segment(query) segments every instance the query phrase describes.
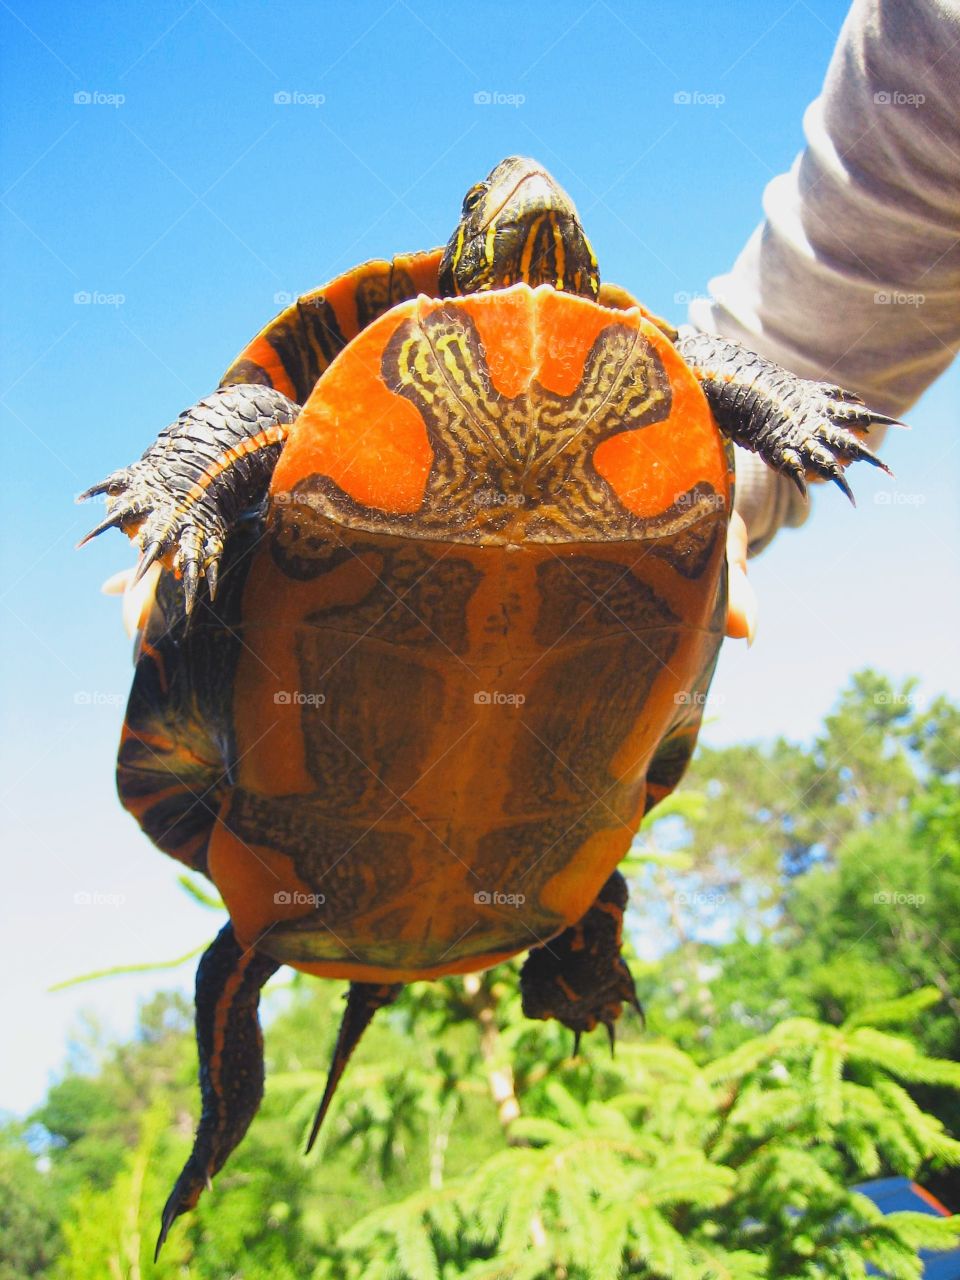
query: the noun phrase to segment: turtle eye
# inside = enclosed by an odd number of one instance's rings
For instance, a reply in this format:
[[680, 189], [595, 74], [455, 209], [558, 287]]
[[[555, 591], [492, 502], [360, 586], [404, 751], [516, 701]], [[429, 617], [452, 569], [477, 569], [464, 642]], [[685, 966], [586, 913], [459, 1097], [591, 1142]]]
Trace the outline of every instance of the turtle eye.
[[474, 186], [467, 193], [464, 199], [462, 209], [463, 214], [468, 214], [477, 207], [486, 191], [486, 185], [481, 183]]

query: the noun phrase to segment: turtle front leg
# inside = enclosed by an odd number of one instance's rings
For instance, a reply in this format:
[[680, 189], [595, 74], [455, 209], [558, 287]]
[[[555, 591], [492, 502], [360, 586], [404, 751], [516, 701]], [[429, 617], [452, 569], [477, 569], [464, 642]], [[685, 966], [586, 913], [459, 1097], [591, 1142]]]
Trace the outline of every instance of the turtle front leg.
[[893, 419], [870, 410], [858, 396], [828, 383], [803, 379], [731, 340], [705, 333], [687, 332], [678, 336], [676, 347], [699, 380], [720, 429], [737, 444], [758, 454], [772, 468], [789, 476], [804, 495], [809, 477], [833, 481], [854, 501], [843, 467], [853, 461], [865, 460], [889, 473], [889, 469], [857, 436], [875, 426], [901, 425]]
[[224, 387], [182, 412], [176, 421], [164, 429], [140, 460], [115, 472], [80, 496], [82, 500], [105, 493], [108, 505], [108, 516], [83, 539], [80, 546], [107, 529], [119, 527], [137, 542], [142, 552], [135, 580], [139, 580], [154, 561], [161, 560], [182, 577], [187, 614], [191, 612], [200, 582], [205, 576], [211, 596], [215, 595], [219, 563], [226, 536], [244, 513], [264, 500], [276, 462], [300, 406], [272, 388], [240, 384]]
[[176, 1217], [194, 1207], [201, 1193], [244, 1136], [262, 1100], [264, 1077], [263, 1046], [258, 1014], [261, 987], [280, 966], [274, 960], [251, 949], [244, 950], [237, 941], [231, 924], [226, 925], [205, 953], [198, 966], [196, 984], [196, 1021], [202, 1113], [191, 1153], [165, 1205], [155, 1255], [156, 1259]]
[[630, 972], [621, 954], [623, 916], [628, 896], [627, 885], [622, 875], [615, 871], [605, 883], [592, 906], [580, 921], [543, 946], [531, 949], [521, 971], [520, 980], [523, 1013], [528, 1017], [540, 1019], [556, 1018], [575, 1033], [574, 1054], [578, 1051], [581, 1035], [602, 1023], [607, 1029], [612, 1051], [614, 1040], [614, 1026], [626, 1002], [642, 1014]]

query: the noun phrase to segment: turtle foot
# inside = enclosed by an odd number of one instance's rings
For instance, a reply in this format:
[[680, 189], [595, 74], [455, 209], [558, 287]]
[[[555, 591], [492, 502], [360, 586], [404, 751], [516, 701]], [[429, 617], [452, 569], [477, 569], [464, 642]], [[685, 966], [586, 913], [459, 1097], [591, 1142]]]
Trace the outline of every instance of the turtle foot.
[[273, 389], [250, 384], [225, 387], [188, 409], [162, 433], [140, 460], [113, 473], [81, 495], [81, 501], [104, 494], [108, 509], [106, 518], [82, 539], [81, 546], [108, 529], [119, 528], [136, 542], [142, 552], [135, 576], [137, 582], [156, 561], [182, 579], [186, 614], [191, 613], [201, 583], [205, 580], [211, 598], [215, 595], [220, 561], [226, 537], [245, 512], [262, 501], [290, 426], [300, 407]]
[[163, 1210], [155, 1257], [159, 1254], [175, 1219], [192, 1208], [244, 1136], [259, 1107], [263, 1092], [264, 1074], [262, 1037], [257, 1017], [261, 988], [279, 966], [272, 959], [240, 944], [229, 922], [203, 955], [196, 975], [196, 1023], [202, 1112], [192, 1149]]
[[614, 872], [602, 888], [594, 904], [581, 920], [545, 945], [531, 950], [521, 972], [521, 992], [523, 1012], [527, 1017], [543, 1019], [554, 1018], [574, 1032], [574, 1053], [578, 1053], [581, 1036], [601, 1025], [606, 1027], [612, 1053], [615, 1039], [615, 1025], [627, 1003], [643, 1015], [632, 977], [620, 951], [623, 915], [627, 900], [627, 886], [619, 872]]
[[851, 462], [866, 461], [891, 475], [890, 470], [860, 438], [874, 428], [903, 425], [885, 415], [873, 411], [856, 395], [829, 383], [803, 379], [730, 340], [696, 332], [682, 334], [676, 346], [699, 380], [721, 430], [736, 443], [757, 453], [771, 468], [789, 476], [805, 496], [807, 479], [831, 480], [854, 502], [853, 494], [843, 471]]

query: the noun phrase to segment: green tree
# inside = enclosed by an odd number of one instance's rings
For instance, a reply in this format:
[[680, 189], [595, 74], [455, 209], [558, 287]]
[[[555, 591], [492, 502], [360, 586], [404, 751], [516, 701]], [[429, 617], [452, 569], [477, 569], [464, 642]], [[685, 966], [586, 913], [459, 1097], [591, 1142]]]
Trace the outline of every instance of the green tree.
[[21, 1280], [25, 1277], [44, 1274], [60, 1250], [57, 1198], [46, 1175], [38, 1167], [37, 1162], [27, 1143], [27, 1137], [22, 1125], [9, 1124], [0, 1127], [0, 1280]]

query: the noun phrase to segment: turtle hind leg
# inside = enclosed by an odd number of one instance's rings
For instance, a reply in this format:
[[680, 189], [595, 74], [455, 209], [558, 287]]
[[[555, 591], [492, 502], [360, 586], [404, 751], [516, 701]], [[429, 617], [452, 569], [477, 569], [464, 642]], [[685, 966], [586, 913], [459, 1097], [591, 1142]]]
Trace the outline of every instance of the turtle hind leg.
[[308, 1155], [313, 1147], [348, 1061], [377, 1010], [395, 1001], [403, 988], [403, 984], [380, 984], [351, 982], [346, 999], [346, 1004], [334, 1049], [324, 1093], [320, 1102], [304, 1153]]
[[574, 1032], [576, 1054], [581, 1035], [602, 1023], [607, 1029], [612, 1051], [614, 1040], [614, 1026], [626, 1003], [643, 1015], [629, 970], [620, 952], [623, 920], [628, 894], [624, 877], [616, 870], [603, 886], [594, 903], [581, 920], [543, 946], [531, 949], [521, 971], [520, 980], [523, 1013], [528, 1017], [542, 1019], [555, 1018]]
[[264, 1071], [262, 1037], [257, 1014], [262, 986], [279, 967], [276, 961], [251, 949], [244, 950], [237, 941], [231, 924], [227, 924], [204, 954], [198, 966], [196, 984], [196, 1021], [202, 1113], [191, 1153], [165, 1205], [155, 1255], [155, 1260], [176, 1217], [194, 1207], [201, 1193], [243, 1137], [259, 1107], [263, 1092]]
[[191, 613], [201, 579], [206, 578], [211, 596], [215, 593], [218, 568], [226, 537], [246, 511], [262, 502], [290, 426], [301, 407], [273, 388], [240, 384], [224, 387], [184, 411], [175, 422], [164, 429], [140, 460], [115, 472], [82, 494], [80, 500], [105, 494], [108, 506], [107, 517], [84, 537], [80, 546], [109, 528], [120, 528], [136, 540], [142, 551], [137, 580], [159, 559], [182, 576], [186, 613]]
[[699, 381], [721, 430], [735, 443], [758, 454], [772, 468], [789, 476], [804, 495], [809, 476], [834, 481], [853, 502], [853, 495], [844, 474], [844, 467], [854, 461], [866, 461], [889, 473], [889, 469], [858, 437], [872, 428], [900, 424], [885, 415], [873, 412], [855, 395], [831, 384], [803, 379], [733, 341], [706, 333], [688, 332], [679, 337], [675, 345]]

